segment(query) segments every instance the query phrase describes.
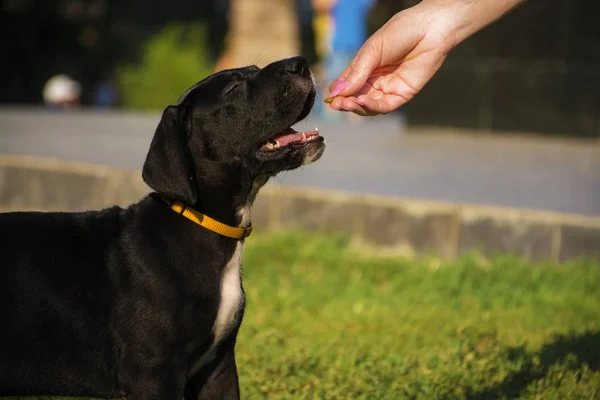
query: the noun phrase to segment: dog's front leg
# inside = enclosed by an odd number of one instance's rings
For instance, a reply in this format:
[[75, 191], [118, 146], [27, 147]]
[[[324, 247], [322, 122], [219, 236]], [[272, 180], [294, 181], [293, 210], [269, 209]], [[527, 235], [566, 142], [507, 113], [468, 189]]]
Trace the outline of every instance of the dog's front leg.
[[162, 367], [161, 369], [142, 371], [138, 374], [131, 384], [130, 389], [123, 391], [123, 398], [127, 400], [181, 400], [183, 396], [185, 385], [185, 379], [186, 375], [185, 368], [177, 369], [169, 368], [168, 371]]
[[237, 371], [233, 346], [231, 346], [215, 360], [196, 376], [187, 383], [184, 398], [186, 400], [239, 400], [240, 396]]

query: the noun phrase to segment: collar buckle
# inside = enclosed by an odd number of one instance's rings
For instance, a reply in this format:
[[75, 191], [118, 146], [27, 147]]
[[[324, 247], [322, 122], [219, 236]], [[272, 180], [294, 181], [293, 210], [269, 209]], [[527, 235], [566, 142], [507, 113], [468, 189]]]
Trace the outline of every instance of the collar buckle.
[[251, 224], [247, 227], [243, 227], [243, 233], [241, 238], [244, 238], [249, 237], [253, 230], [253, 226]]

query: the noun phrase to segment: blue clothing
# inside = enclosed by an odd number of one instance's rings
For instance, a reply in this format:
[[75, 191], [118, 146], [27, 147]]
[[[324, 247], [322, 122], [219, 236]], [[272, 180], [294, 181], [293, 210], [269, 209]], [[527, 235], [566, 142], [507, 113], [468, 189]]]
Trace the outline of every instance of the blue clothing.
[[338, 0], [331, 13], [334, 23], [334, 32], [332, 42], [332, 50], [334, 53], [339, 51], [354, 52], [358, 51], [368, 37], [367, 22], [368, 14], [371, 8], [374, 4], [376, 0]]
[[115, 85], [110, 82], [102, 82], [98, 87], [93, 100], [95, 106], [100, 107], [106, 108], [115, 105], [116, 101], [117, 94]]

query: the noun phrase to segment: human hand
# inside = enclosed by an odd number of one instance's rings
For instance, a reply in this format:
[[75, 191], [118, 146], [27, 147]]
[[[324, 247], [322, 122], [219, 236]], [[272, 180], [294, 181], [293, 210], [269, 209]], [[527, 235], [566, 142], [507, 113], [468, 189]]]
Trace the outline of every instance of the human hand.
[[363, 116], [389, 113], [413, 98], [435, 74], [444, 62], [449, 52], [464, 39], [506, 13], [524, 0], [424, 0], [417, 5], [398, 13], [366, 41], [344, 72], [329, 86], [330, 94], [326, 101], [335, 110], [351, 111]]
[[414, 97], [433, 76], [440, 67], [453, 46], [451, 34], [453, 24], [452, 15], [434, 8], [414, 6], [397, 14], [367, 40], [348, 67], [330, 86], [331, 109], [352, 111], [360, 115], [386, 114], [396, 109]]

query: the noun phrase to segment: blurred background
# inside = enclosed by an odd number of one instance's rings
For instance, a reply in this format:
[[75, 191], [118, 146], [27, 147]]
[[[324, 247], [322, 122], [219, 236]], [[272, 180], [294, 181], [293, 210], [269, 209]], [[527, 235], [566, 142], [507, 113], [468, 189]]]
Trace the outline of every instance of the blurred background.
[[600, 399], [600, 123], [600, 1], [531, 0], [460, 45], [419, 95], [395, 113], [372, 118], [359, 118], [322, 107], [328, 85], [367, 38], [397, 12], [418, 3], [411, 0], [0, 0], [0, 212], [20, 209], [77, 211], [133, 203], [149, 192], [139, 174], [163, 107], [174, 103], [188, 87], [215, 71], [252, 64], [263, 65], [281, 58], [300, 54], [309, 59], [320, 86], [316, 107], [298, 129], [318, 128], [329, 144], [322, 158], [315, 164], [277, 176], [259, 194], [251, 217], [256, 228], [244, 254], [244, 285], [248, 302], [236, 351], [243, 399]]
[[322, 107], [326, 88], [368, 36], [397, 12], [418, 3], [412, 0], [357, 1], [353, 0], [175, 0], [170, 2], [151, 0], [0, 0], [0, 153], [27, 154], [129, 168], [140, 168], [161, 110], [168, 104], [173, 103], [186, 88], [216, 70], [251, 64], [264, 65], [279, 58], [301, 54], [309, 59], [321, 87], [317, 105], [303, 126], [318, 126], [330, 145], [319, 164], [279, 177], [275, 184], [306, 185], [359, 192], [536, 209], [600, 216], [600, 26], [594, 20], [600, 11], [600, 5], [592, 0], [569, 2], [556, 0], [530, 1], [496, 23], [464, 42], [453, 52], [437, 75], [416, 98], [393, 114], [365, 120]]

